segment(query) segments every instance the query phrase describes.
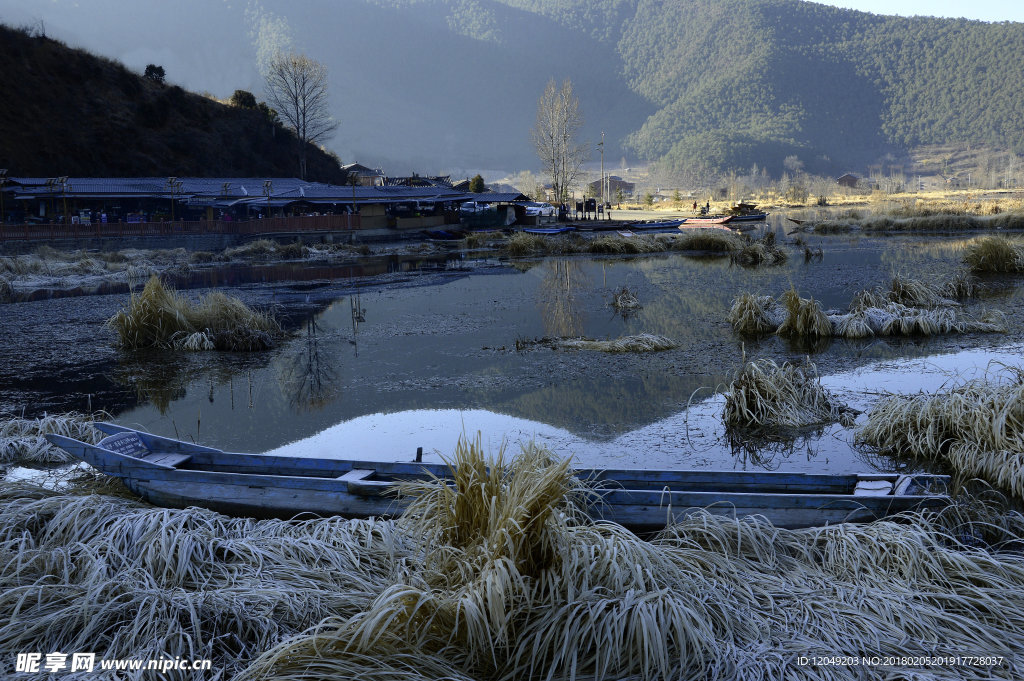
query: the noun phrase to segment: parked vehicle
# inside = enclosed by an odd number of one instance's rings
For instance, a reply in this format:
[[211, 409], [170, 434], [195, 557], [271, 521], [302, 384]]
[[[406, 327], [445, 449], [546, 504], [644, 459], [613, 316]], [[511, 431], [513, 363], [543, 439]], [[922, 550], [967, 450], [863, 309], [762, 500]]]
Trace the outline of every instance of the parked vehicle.
[[557, 214], [557, 208], [551, 204], [539, 202], [529, 202], [524, 204], [527, 216], [555, 217]]

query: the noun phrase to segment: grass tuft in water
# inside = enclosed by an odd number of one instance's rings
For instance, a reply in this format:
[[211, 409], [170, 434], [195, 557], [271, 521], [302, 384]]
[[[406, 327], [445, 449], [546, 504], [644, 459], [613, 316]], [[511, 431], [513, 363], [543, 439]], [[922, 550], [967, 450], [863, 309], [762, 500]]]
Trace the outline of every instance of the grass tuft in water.
[[1024, 272], [1024, 242], [997, 236], [985, 236], [971, 241], [966, 247], [964, 257], [965, 261], [973, 273], [1017, 273]]
[[856, 413], [838, 401], [821, 385], [814, 364], [804, 367], [786, 362], [780, 366], [768, 358], [748, 362], [730, 384], [725, 393], [724, 421], [727, 428], [758, 431], [803, 428], [809, 426], [838, 422], [847, 427], [852, 426]]
[[857, 433], [857, 441], [886, 456], [944, 463], [964, 479], [978, 477], [1024, 501], [1024, 368], [1004, 367], [985, 376], [933, 394], [893, 395], [882, 400], [870, 411], [867, 422]]
[[107, 322], [117, 333], [121, 346], [133, 349], [151, 347], [197, 350], [208, 349], [248, 351], [270, 349], [283, 332], [279, 324], [271, 315], [253, 310], [236, 298], [217, 292], [207, 295], [197, 304], [191, 303], [171, 288], [165, 287], [158, 277], [152, 276], [140, 294], [132, 293], [128, 307], [119, 312]]

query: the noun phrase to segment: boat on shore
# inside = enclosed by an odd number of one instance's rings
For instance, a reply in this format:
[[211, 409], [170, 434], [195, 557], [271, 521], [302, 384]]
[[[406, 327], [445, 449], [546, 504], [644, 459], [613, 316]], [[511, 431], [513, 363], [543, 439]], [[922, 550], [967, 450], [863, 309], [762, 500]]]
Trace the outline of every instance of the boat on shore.
[[688, 227], [710, 225], [718, 225], [730, 223], [736, 218], [730, 215], [710, 215], [708, 216], [699, 216], [686, 218], [683, 226]]
[[523, 232], [538, 235], [557, 235], [575, 231], [575, 227], [571, 226], [561, 226], [559, 227], [525, 227], [520, 230]]
[[[59, 435], [46, 435], [48, 441], [103, 473], [121, 480], [127, 488], [153, 505], [177, 508], [199, 506], [230, 515], [253, 517], [338, 516], [342, 517], [400, 516], [405, 503], [394, 495], [396, 482], [429, 479], [452, 479], [447, 465], [421, 462], [378, 462], [234, 453], [159, 436], [110, 423], [97, 423], [93, 426], [108, 435], [95, 445]], [[697, 510], [738, 517], [760, 515], [780, 527], [802, 527], [871, 520], [922, 507], [942, 507], [950, 501], [945, 494], [946, 476], [883, 474], [834, 475], [778, 472], [579, 469], [573, 473], [593, 486], [595, 501], [588, 511], [596, 518], [617, 523], [637, 531], [654, 531]]]

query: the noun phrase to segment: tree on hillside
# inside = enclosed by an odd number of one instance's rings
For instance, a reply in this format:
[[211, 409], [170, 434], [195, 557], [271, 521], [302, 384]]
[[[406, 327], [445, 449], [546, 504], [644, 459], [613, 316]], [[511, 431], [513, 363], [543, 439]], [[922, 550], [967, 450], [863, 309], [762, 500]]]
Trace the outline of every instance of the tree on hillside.
[[145, 68], [144, 73], [144, 77], [153, 81], [158, 84], [164, 84], [165, 80], [165, 69], [161, 66], [152, 64], [148, 64]]
[[564, 201], [568, 199], [569, 189], [575, 181], [586, 157], [587, 145], [577, 142], [576, 135], [583, 122], [578, 100], [573, 93], [571, 81], [567, 79], [559, 90], [552, 78], [538, 102], [536, 123], [531, 134], [532, 140], [544, 168], [550, 176], [555, 201]]
[[337, 128], [337, 123], [330, 117], [328, 105], [327, 70], [324, 65], [303, 55], [279, 53], [271, 62], [266, 78], [266, 89], [269, 102], [276, 111], [283, 123], [295, 133], [298, 142], [299, 174], [302, 179], [306, 178], [307, 145], [324, 142]]
[[485, 183], [481, 175], [479, 173], [469, 180], [469, 191], [473, 193], [480, 193], [484, 192], [486, 188]]
[[253, 109], [257, 107], [257, 101], [253, 93], [245, 90], [237, 89], [234, 92], [230, 100], [230, 104], [235, 107], [240, 108]]

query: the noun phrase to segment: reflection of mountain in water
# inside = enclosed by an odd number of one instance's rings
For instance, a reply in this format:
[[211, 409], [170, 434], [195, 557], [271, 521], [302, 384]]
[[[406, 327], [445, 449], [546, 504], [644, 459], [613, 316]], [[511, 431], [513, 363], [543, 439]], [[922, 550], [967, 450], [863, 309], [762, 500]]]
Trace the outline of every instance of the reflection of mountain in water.
[[575, 381], [548, 386], [496, 404], [494, 409], [513, 416], [542, 422], [590, 439], [607, 440], [684, 410], [692, 395], [694, 404], [710, 396], [714, 387], [727, 381], [725, 376], [672, 375], [649, 373], [623, 379], [600, 376], [584, 376]]

